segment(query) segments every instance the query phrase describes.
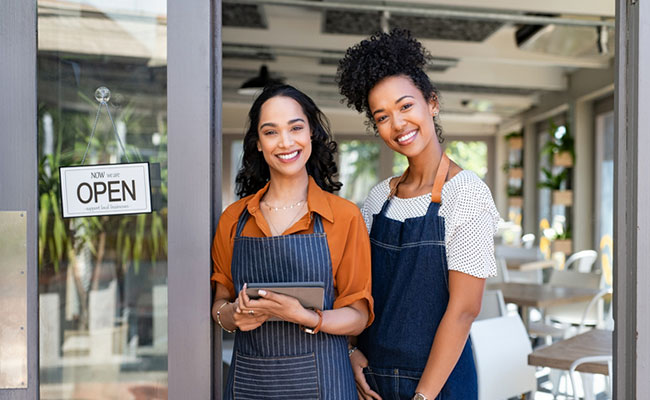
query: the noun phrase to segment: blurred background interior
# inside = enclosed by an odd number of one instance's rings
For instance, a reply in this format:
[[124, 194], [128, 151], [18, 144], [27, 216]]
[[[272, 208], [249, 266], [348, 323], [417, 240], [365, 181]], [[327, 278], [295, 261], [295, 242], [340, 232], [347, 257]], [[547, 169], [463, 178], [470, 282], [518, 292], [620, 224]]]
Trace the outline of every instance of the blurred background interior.
[[[498, 396], [512, 397], [529, 391], [531, 398], [544, 399], [573, 393], [570, 376], [556, 365], [527, 366], [526, 356], [541, 345], [557, 344], [593, 329], [607, 331], [613, 266], [614, 0], [543, 1], [481, 0], [338, 1], [334, 0], [224, 0], [222, 6], [222, 207], [235, 201], [234, 180], [240, 161], [246, 113], [260, 85], [269, 78], [291, 84], [311, 95], [328, 117], [339, 147], [340, 195], [360, 205], [369, 189], [380, 180], [403, 171], [407, 160], [394, 155], [364, 124], [364, 117], [343, 105], [335, 81], [337, 63], [347, 48], [374, 32], [397, 27], [409, 29], [434, 56], [426, 72], [441, 91], [445, 151], [458, 164], [477, 173], [491, 189], [502, 219], [495, 243], [501, 275], [489, 283], [506, 301], [484, 320], [519, 318], [525, 339], [511, 370], [529, 371], [533, 384]], [[42, 399], [120, 398], [167, 398], [167, 14], [165, 1], [141, 0], [38, 0], [39, 264], [40, 322], [40, 391]], [[109, 104], [118, 134], [130, 155], [160, 167], [157, 210], [147, 215], [61, 219], [58, 203], [58, 166], [79, 164], [86, 148], [98, 106], [93, 94], [100, 85], [112, 90]], [[114, 163], [126, 160], [113, 134], [109, 117], [101, 113], [86, 164]], [[583, 296], [557, 303], [527, 303], [512, 294], [512, 290], [550, 290], [553, 286], [584, 288]], [[584, 375], [576, 384], [587, 397], [606, 398], [610, 387], [604, 373]], [[482, 325], [472, 331], [478, 345], [489, 327]], [[228, 366], [230, 337], [225, 337], [223, 362]]]

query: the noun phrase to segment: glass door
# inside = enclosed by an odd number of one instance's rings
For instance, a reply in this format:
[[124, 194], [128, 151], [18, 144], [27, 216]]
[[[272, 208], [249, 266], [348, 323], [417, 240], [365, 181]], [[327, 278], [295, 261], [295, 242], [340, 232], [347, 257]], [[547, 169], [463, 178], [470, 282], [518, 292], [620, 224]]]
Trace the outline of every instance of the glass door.
[[[38, 247], [40, 382], [40, 398], [46, 399], [113, 398], [167, 398], [168, 367], [167, 228], [167, 17], [166, 2], [132, 1], [109, 2], [89, 0], [66, 1], [38, 0], [37, 100], [38, 154]], [[61, 211], [60, 167], [71, 166], [125, 163], [144, 162], [150, 165], [152, 211], [148, 213], [64, 218]], [[102, 203], [102, 197], [118, 198], [121, 194], [96, 186], [81, 196], [93, 203]]]

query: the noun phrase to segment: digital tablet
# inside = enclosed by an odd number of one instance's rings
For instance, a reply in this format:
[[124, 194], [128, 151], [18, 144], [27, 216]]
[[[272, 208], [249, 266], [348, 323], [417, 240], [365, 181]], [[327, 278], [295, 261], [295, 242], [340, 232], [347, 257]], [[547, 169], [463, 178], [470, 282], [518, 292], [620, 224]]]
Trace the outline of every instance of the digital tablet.
[[272, 283], [249, 283], [247, 288], [246, 293], [251, 299], [259, 299], [258, 290], [261, 289], [294, 297], [298, 299], [303, 307], [308, 308], [315, 308], [323, 311], [324, 301], [324, 286], [323, 282], [276, 282]]

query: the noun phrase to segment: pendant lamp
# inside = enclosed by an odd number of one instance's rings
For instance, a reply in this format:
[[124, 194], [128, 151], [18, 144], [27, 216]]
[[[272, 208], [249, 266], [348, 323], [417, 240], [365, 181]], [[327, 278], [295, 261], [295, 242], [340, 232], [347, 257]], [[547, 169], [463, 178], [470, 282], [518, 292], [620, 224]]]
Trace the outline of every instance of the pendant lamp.
[[276, 84], [283, 84], [282, 80], [276, 79], [271, 78], [270, 74], [266, 65], [262, 65], [258, 75], [244, 82], [238, 90], [237, 93], [243, 95], [254, 95], [263, 90], [266, 86], [270, 86]]

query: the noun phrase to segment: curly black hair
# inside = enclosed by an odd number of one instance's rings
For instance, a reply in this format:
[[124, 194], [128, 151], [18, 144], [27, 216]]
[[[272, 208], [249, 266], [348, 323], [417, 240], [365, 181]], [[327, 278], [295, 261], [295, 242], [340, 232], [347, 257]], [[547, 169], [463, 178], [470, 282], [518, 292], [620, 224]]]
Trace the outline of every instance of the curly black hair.
[[311, 98], [299, 90], [289, 85], [276, 85], [265, 88], [255, 100], [248, 114], [248, 124], [243, 143], [242, 165], [236, 176], [236, 194], [242, 198], [255, 193], [261, 189], [270, 179], [270, 171], [262, 153], [257, 149], [258, 131], [261, 109], [264, 103], [273, 97], [280, 96], [291, 98], [299, 104], [307, 117], [311, 132], [312, 151], [306, 165], [307, 172], [324, 191], [332, 192], [340, 190], [342, 184], [334, 179], [337, 174], [337, 167], [334, 160], [338, 145], [332, 139], [327, 118], [316, 105]]
[[[408, 30], [396, 28], [387, 33], [377, 33], [347, 49], [345, 56], [339, 62], [336, 78], [340, 92], [346, 98], [348, 107], [353, 107], [359, 112], [365, 112], [367, 119], [366, 123], [376, 131], [376, 126], [373, 119], [368, 102], [368, 94], [375, 85], [385, 78], [400, 75], [409, 77], [414, 84], [421, 92], [427, 101], [433, 100], [439, 103], [439, 91], [430, 80], [424, 69], [431, 58], [430, 54], [419, 41], [414, 38]], [[443, 141], [441, 124], [437, 117], [433, 117], [439, 142]]]

